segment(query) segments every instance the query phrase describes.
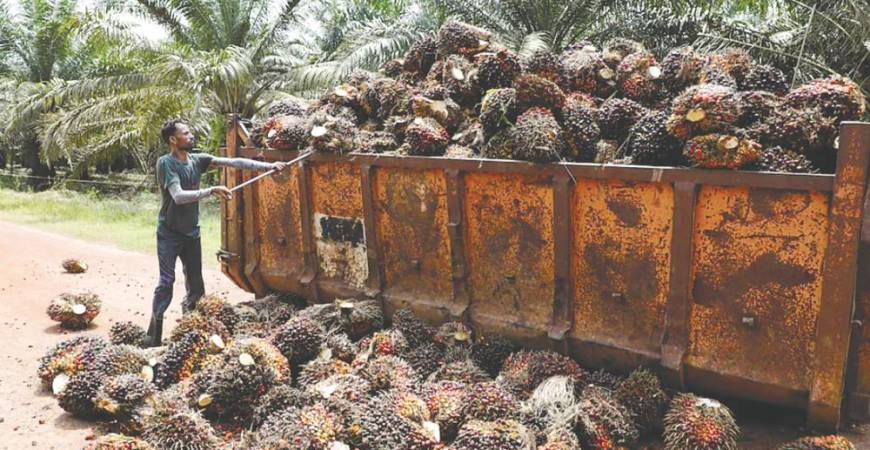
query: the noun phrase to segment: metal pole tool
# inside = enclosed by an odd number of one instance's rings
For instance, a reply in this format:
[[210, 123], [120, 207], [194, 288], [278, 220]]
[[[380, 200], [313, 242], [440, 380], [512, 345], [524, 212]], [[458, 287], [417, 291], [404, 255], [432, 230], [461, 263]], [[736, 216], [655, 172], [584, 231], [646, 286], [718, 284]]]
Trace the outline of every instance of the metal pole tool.
[[[231, 193], [241, 189], [258, 181], [259, 180], [272, 175], [279, 171], [276, 169], [272, 169], [268, 171], [261, 174], [230, 189]], [[286, 166], [289, 166], [302, 161], [314, 154], [314, 152], [308, 152], [288, 162]]]

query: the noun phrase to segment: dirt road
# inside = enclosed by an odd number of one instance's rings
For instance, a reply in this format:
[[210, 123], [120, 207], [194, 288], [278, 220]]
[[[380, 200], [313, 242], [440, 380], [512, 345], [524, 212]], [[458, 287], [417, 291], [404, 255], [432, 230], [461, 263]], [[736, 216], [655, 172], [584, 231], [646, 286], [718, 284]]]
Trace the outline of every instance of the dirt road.
[[[73, 335], [58, 328], [45, 316], [45, 308], [53, 297], [65, 291], [91, 290], [103, 299], [103, 310], [87, 333], [106, 334], [114, 321], [132, 320], [144, 325], [147, 320], [152, 291], [157, 278], [157, 262], [154, 256], [120, 250], [109, 245], [89, 243], [0, 221], [0, 346], [0, 449], [80, 449], [87, 443], [86, 437], [92, 434], [91, 424], [64, 413], [50, 393], [43, 390], [36, 376], [38, 358], [52, 345]], [[756, 405], [732, 404], [742, 428], [741, 450], [773, 450], [781, 443], [809, 432], [800, 428], [803, 418], [802, 412], [777, 410]], [[217, 271], [208, 270], [204, 273], [207, 291], [221, 293], [233, 302], [250, 299], [251, 295], [239, 289]], [[80, 275], [65, 274], [59, 265], [62, 260], [73, 256], [85, 261], [91, 266], [87, 273]], [[180, 298], [184, 290], [180, 264], [177, 270], [176, 298], [165, 325], [168, 332], [180, 314]], [[846, 434], [859, 449], [870, 449], [870, 434], [863, 427]]]
[[[52, 345], [73, 335], [58, 328], [44, 313], [48, 302], [62, 292], [87, 290], [98, 294], [103, 302], [102, 311], [90, 329], [82, 331], [105, 336], [114, 321], [131, 320], [146, 325], [152, 292], [157, 280], [157, 262], [155, 256], [120, 250], [109, 245], [89, 243], [0, 221], [0, 307], [0, 440], [0, 449], [80, 449], [87, 443], [85, 437], [92, 433], [90, 424], [64, 413], [50, 393], [43, 390], [36, 375], [38, 358]], [[220, 292], [233, 301], [250, 299], [251, 295], [239, 289], [217, 271], [207, 269], [204, 273], [207, 292]], [[184, 291], [180, 262], [177, 268], [175, 298], [165, 325], [168, 332], [180, 314], [180, 300]], [[71, 257], [79, 258], [90, 266], [86, 273], [79, 275], [66, 274], [60, 266], [61, 260]]]

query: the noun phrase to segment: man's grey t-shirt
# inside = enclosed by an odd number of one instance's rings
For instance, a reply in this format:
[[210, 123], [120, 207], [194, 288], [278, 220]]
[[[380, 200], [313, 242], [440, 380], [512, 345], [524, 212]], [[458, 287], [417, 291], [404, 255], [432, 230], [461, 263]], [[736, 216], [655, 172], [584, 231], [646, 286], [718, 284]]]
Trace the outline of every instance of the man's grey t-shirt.
[[174, 202], [168, 189], [173, 183], [178, 183], [182, 190], [200, 190], [200, 179], [202, 174], [208, 167], [214, 158], [210, 155], [201, 153], [189, 153], [187, 162], [178, 161], [171, 153], [161, 156], [158, 160], [156, 166], [157, 181], [161, 192], [161, 204], [158, 219], [158, 233], [164, 233], [169, 232], [195, 238], [200, 237], [199, 218], [199, 202], [178, 205]]

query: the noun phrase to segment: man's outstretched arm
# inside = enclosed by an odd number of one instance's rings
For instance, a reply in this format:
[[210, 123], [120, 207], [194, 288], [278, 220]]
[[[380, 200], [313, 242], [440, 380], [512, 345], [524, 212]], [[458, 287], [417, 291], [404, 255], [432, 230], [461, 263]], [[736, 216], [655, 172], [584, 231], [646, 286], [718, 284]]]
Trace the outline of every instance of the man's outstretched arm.
[[255, 171], [265, 171], [275, 169], [280, 171], [287, 165], [283, 162], [267, 163], [246, 158], [237, 158], [213, 157], [211, 160], [211, 165], [222, 167], [232, 167], [237, 169]]
[[177, 204], [184, 204], [193, 203], [211, 195], [217, 195], [226, 199], [231, 199], [232, 195], [228, 189], [224, 186], [217, 186], [195, 190], [183, 190], [179, 183], [174, 183], [169, 186], [168, 190], [173, 200]]

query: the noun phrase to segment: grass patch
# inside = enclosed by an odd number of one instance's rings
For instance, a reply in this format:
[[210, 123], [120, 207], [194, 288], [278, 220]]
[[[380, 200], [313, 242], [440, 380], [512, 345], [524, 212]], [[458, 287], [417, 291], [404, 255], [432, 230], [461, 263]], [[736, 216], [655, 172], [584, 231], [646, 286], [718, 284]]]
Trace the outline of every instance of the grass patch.
[[[124, 196], [101, 195], [62, 190], [55, 190], [33, 193], [0, 188], [0, 219], [26, 225], [88, 241], [114, 244], [120, 248], [150, 254], [156, 254], [156, 224], [160, 201], [158, 194], [147, 192], [136, 194], [131, 198]], [[220, 212], [217, 198], [210, 198], [200, 202], [200, 221], [203, 257], [205, 266], [214, 268], [218, 266], [214, 256], [220, 246]]]

